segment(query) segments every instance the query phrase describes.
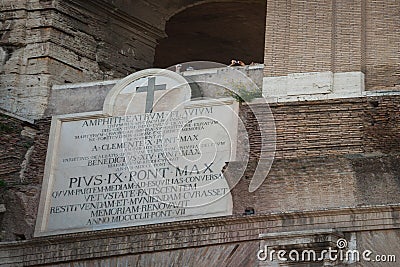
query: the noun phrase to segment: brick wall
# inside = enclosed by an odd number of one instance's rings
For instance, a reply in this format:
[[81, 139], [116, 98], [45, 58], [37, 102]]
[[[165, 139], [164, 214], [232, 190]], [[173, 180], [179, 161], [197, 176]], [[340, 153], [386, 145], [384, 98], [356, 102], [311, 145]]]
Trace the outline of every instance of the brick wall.
[[398, 43], [400, 43], [400, 22], [399, 18], [400, 6], [397, 0], [315, 0], [311, 1], [299, 0], [276, 0], [267, 2], [265, 54], [264, 61], [265, 65], [264, 76], [282, 76], [293, 73], [333, 71], [340, 72], [363, 71], [366, 76], [366, 90], [387, 90], [400, 89], [400, 49]]
[[[370, 205], [396, 204], [400, 202], [400, 174], [398, 167], [400, 158], [398, 154], [393, 156], [383, 155], [337, 156], [315, 157], [287, 159], [276, 159], [263, 184], [255, 192], [250, 193], [248, 189], [254, 170], [250, 168], [245, 172], [243, 177], [237, 185], [233, 188], [232, 192], [234, 207], [234, 214], [244, 214], [245, 209], [250, 207], [254, 209], [256, 214], [276, 212], [299, 211]], [[256, 162], [249, 163], [254, 166]], [[233, 174], [236, 169], [231, 169]]]
[[[277, 148], [275, 161], [267, 178], [260, 188], [253, 193], [248, 193], [248, 186], [256, 165], [260, 149], [260, 133], [254, 117], [248, 106], [242, 106], [242, 117], [250, 133], [251, 161], [242, 179], [233, 191], [234, 207], [234, 214], [242, 214], [247, 207], [254, 207], [257, 213], [266, 213], [274, 211], [310, 210], [371, 204], [399, 203], [400, 199], [400, 178], [398, 170], [400, 143], [400, 96], [382, 96], [361, 98], [303, 102], [281, 103], [270, 105], [275, 119], [277, 134]], [[6, 203], [7, 211], [4, 216], [2, 228], [8, 233], [7, 240], [17, 239], [20, 235], [26, 238], [31, 237], [44, 168], [50, 122], [50, 118], [39, 120], [36, 125], [36, 137], [28, 144], [33, 145], [28, 164], [25, 169], [24, 184], [19, 184], [21, 165], [27, 148], [17, 144], [23, 140], [21, 133], [22, 123], [3, 116], [4, 123], [12, 123], [13, 133], [3, 135], [1, 141], [3, 151], [20, 151], [16, 160], [11, 163], [3, 162], [1, 166], [15, 167], [15, 175], [8, 179], [16, 184], [7, 190]], [[265, 106], [258, 104], [249, 105], [256, 114], [261, 116], [260, 124], [266, 123]]]
[[[253, 193], [248, 192], [249, 183], [261, 149], [261, 136], [254, 115], [246, 105], [242, 105], [242, 116], [249, 131], [251, 152], [250, 166], [242, 179], [233, 191], [234, 214], [242, 214], [247, 207], [254, 207], [257, 213], [264, 213], [274, 211], [309, 210], [375, 204], [399, 203], [400, 181], [398, 170], [400, 143], [400, 96], [383, 96], [360, 98], [271, 104], [271, 109], [275, 118], [277, 141], [276, 157], [271, 170], [263, 185]], [[11, 129], [9, 133], [3, 134], [1, 148], [4, 155], [13, 157], [11, 162], [1, 161], [2, 171], [9, 170], [1, 179], [6, 180], [12, 185], [6, 192], [5, 199], [7, 210], [4, 216], [2, 227], [7, 234], [7, 240], [14, 240], [20, 237], [29, 238], [32, 234], [44, 168], [50, 124], [50, 118], [39, 120], [35, 126], [36, 135], [34, 139], [21, 135], [24, 124], [3, 115], [3, 130]], [[265, 108], [261, 103], [249, 105], [260, 120], [260, 124], [266, 123]], [[31, 152], [28, 156], [28, 164], [24, 167], [22, 163], [26, 157], [26, 152], [31, 146]], [[24, 168], [23, 183], [21, 179], [20, 170]]]
[[355, 190], [355, 183], [354, 174], [350, 162], [344, 158], [336, 157], [315, 157], [291, 159], [279, 159], [275, 160], [270, 171], [263, 184], [255, 192], [250, 193], [248, 189], [250, 181], [253, 175], [254, 169], [249, 169], [245, 172], [244, 177], [232, 191], [234, 207], [234, 214], [243, 214], [246, 208], [250, 207], [254, 208], [256, 214], [275, 212], [314, 210], [338, 207], [348, 207], [356, 205]]
[[396, 0], [367, 0], [366, 13], [366, 28], [365, 32], [366, 44], [366, 87], [369, 89], [380, 90], [396, 88], [400, 90], [400, 18], [400, 3]]
[[[386, 153], [400, 153], [400, 96], [386, 96], [384, 97], [375, 97], [318, 101], [279, 103], [270, 104], [271, 109], [274, 117], [276, 130], [276, 152], [275, 156], [277, 159], [286, 158], [307, 157], [377, 152]], [[268, 125], [267, 117], [262, 115], [266, 110], [263, 104], [251, 104], [251, 110], [247, 106], [242, 107], [249, 134], [253, 159], [258, 157], [260, 149], [261, 139], [254, 112], [260, 120], [259, 125]]]
[[363, 33], [363, 29], [365, 22], [364, 11], [365, 7], [364, 0], [332, 0], [333, 8], [333, 20], [332, 29], [333, 33], [332, 38], [332, 72], [339, 72], [364, 71], [364, 56], [363, 52], [365, 48], [365, 41]]
[[0, 108], [32, 120], [40, 118], [46, 108], [51, 86], [57, 84], [84, 82], [107, 79], [114, 77], [123, 77], [137, 70], [151, 66], [154, 54], [155, 39], [163, 35], [159, 30], [117, 12], [110, 12], [114, 9], [94, 1], [72, 1], [6, 0], [1, 2], [0, 21], [0, 83], [0, 94], [3, 96], [0, 101]]
[[[248, 106], [242, 106], [242, 116], [249, 134], [251, 151], [250, 162], [241, 180], [233, 190], [234, 206], [234, 214], [243, 214], [246, 208], [251, 207], [255, 209], [256, 213], [310, 210], [339, 207], [349, 207], [363, 205], [379, 205], [400, 203], [400, 174], [398, 169], [400, 150], [400, 96], [374, 97], [270, 104], [275, 120], [277, 144], [274, 162], [269, 173], [261, 187], [253, 193], [249, 193], [248, 188], [260, 155], [261, 136], [253, 112], [262, 120], [258, 122], [262, 125], [267, 123], [267, 116], [263, 116], [267, 110], [262, 104], [252, 104]], [[241, 168], [239, 166], [232, 169], [232, 173]]]
[[400, 149], [400, 97], [377, 97], [375, 98], [371, 98], [364, 103], [363, 122], [364, 127], [363, 138], [363, 145], [366, 152], [378, 151], [384, 153], [398, 153]]
[[265, 56], [264, 60], [265, 66], [265, 76], [280, 76], [292, 73], [321, 71], [329, 71], [333, 68], [331, 63], [332, 59], [331, 55], [333, 50], [333, 30], [332, 25], [335, 23], [333, 13], [332, 0], [314, 0], [310, 1], [300, 0], [294, 0], [290, 1], [282, 0], [267, 1]]
[[[146, 68], [152, 65], [156, 40], [164, 36], [160, 25], [151, 25], [134, 16], [127, 16], [124, 10], [114, 8], [106, 3], [92, 0], [85, 1], [71, 0], [66, 1], [56, 0], [5, 0], [1, 2], [0, 21], [0, 92], [3, 97], [0, 100], [0, 108], [31, 120], [40, 118], [46, 109], [51, 86], [57, 84], [108, 79], [115, 77], [122, 77], [139, 69]], [[267, 2], [265, 53], [265, 76], [281, 76], [289, 73], [333, 71], [337, 72], [360, 71], [366, 72], [366, 90], [385, 89], [398, 89], [400, 81], [399, 22], [398, 17], [400, 6], [396, 0], [311, 0], [276, 0]], [[150, 8], [141, 17], [155, 17], [158, 11]]]

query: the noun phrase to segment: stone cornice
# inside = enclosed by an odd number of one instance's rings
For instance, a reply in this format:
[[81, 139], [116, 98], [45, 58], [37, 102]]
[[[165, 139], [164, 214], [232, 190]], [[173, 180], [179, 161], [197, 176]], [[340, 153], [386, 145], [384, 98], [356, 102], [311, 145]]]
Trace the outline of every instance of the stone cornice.
[[160, 251], [170, 249], [179, 249], [184, 248], [263, 239], [261, 234], [308, 230], [331, 229], [342, 232], [351, 232], [390, 229], [400, 228], [400, 205], [389, 205], [352, 208], [329, 209], [325, 210], [277, 213], [248, 216], [234, 216], [160, 224], [74, 234], [35, 238], [31, 240], [0, 244], [0, 264], [11, 266], [26, 266], [38, 264], [47, 264], [68, 261], [75, 261], [101, 257], [108, 257], [139, 253]]

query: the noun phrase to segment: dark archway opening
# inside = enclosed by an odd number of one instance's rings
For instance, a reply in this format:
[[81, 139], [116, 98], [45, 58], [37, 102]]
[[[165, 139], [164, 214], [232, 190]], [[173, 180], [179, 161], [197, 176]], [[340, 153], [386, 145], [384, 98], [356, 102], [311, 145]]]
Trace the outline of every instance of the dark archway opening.
[[231, 59], [236, 59], [241, 60], [247, 64], [253, 62], [258, 63], [262, 63], [264, 54], [266, 1], [244, 1], [242, 2], [207, 3], [188, 8], [172, 17], [166, 24], [166, 28], [167, 38], [160, 40], [159, 44], [156, 49], [154, 64], [155, 67], [169, 67], [178, 63], [193, 61], [212, 61], [225, 64], [229, 64]]

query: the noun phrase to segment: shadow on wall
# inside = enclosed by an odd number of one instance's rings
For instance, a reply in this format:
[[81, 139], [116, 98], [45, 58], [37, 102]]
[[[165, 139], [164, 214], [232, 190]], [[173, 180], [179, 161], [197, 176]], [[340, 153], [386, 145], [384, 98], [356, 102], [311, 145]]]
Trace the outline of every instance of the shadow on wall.
[[228, 65], [232, 59], [239, 59], [248, 64], [254, 62], [263, 63], [265, 27], [265, 3], [228, 3], [211, 3], [198, 5], [187, 9], [177, 14], [167, 21], [166, 28], [167, 38], [160, 40], [159, 44], [156, 49], [156, 53], [154, 63], [154, 67], [168, 67], [178, 63], [202, 60], [219, 62]]

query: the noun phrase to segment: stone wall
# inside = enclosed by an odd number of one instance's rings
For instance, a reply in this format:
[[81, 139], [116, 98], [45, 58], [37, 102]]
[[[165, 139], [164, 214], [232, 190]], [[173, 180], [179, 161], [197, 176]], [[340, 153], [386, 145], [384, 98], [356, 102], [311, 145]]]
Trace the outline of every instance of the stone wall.
[[43, 165], [37, 164], [35, 160], [39, 157], [42, 162], [47, 148], [47, 139], [45, 146], [41, 148], [44, 153], [36, 153], [38, 147], [35, 143], [35, 138], [39, 138], [44, 135], [38, 130], [37, 125], [32, 125], [4, 115], [0, 115], [0, 153], [2, 156], [0, 158], [0, 205], [6, 209], [0, 211], [0, 241], [9, 240], [19, 240], [31, 238], [37, 214], [37, 208], [40, 192], [40, 185], [37, 180], [31, 179], [32, 176], [41, 177], [31, 170], [39, 169], [43, 172]]
[[[263, 215], [225, 217], [118, 229], [50, 237], [42, 237], [31, 240], [0, 244], [0, 264], [7, 267], [30, 266], [55, 266], [62, 267], [83, 266], [87, 267], [96, 266], [161, 266], [177, 264], [188, 266], [216, 266], [271, 266], [257, 260], [257, 251], [266, 244], [272, 245], [282, 243], [296, 245], [318, 250], [319, 240], [332, 239], [332, 237], [345, 237], [349, 242], [355, 234], [356, 248], [373, 250], [375, 254], [393, 254], [399, 257], [398, 250], [400, 221], [398, 216], [400, 207], [396, 206], [331, 209], [318, 211], [286, 212]], [[380, 266], [367, 263], [362, 261], [359, 266]], [[385, 266], [399, 266], [395, 263], [385, 263]], [[322, 266], [318, 263], [311, 266]], [[332, 266], [346, 266], [340, 264]]]
[[[248, 189], [255, 170], [251, 168], [244, 173], [242, 179], [232, 191], [234, 207], [234, 214], [244, 214], [246, 209], [253, 208], [256, 214], [263, 214], [273, 212], [280, 212], [327, 209], [328, 208], [353, 207], [369, 205], [380, 205], [395, 204], [400, 202], [400, 173], [397, 166], [399, 163], [400, 157], [399, 154], [391, 156], [383, 155], [358, 155], [314, 157], [290, 159], [279, 159], [275, 160], [269, 173], [264, 182], [259, 189], [251, 194]], [[237, 162], [232, 171], [233, 173], [242, 166]], [[251, 162], [253, 166], [257, 162]]]
[[150, 67], [153, 61], [156, 39], [164, 36], [161, 31], [143, 22], [113, 10], [112, 6], [94, 1], [69, 1], [51, 0], [47, 1], [31, 0], [7, 0], [1, 2], [0, 47], [0, 93], [2, 97], [0, 101], [0, 108], [14, 114], [30, 120], [40, 118], [46, 109], [51, 86], [55, 84], [73, 83], [109, 79], [113, 77], [123, 77], [139, 69]]
[[[197, 265], [206, 266], [257, 266], [257, 258], [250, 254], [256, 252], [259, 250], [259, 242], [243, 242], [241, 243], [237, 243], [222, 245], [207, 246], [194, 248], [189, 248], [178, 250], [170, 250], [142, 255], [132, 255], [115, 257], [111, 257], [101, 260], [88, 260], [79, 262], [79, 266], [84, 267], [95, 266], [98, 264], [103, 267], [124, 266], [152, 266], [156, 267], [171, 266], [193, 266]], [[55, 267], [72, 267], [73, 263], [62, 263], [51, 265]]]
[[[50, 122], [50, 118], [39, 120], [34, 126], [6, 116], [2, 116], [2, 146], [20, 159], [12, 164], [3, 161], [2, 168], [14, 166], [13, 171], [5, 176], [9, 185], [3, 190], [3, 201], [7, 210], [0, 214], [2, 235], [1, 241], [24, 240], [16, 243], [5, 243], [0, 250], [0, 261], [9, 266], [19, 266], [33, 264], [51, 264], [55, 266], [73, 266], [78, 263], [84, 266], [109, 265], [135, 263], [142, 266], [181, 262], [191, 264], [198, 261], [207, 264], [208, 259], [224, 266], [258, 266], [255, 255], [257, 249], [261, 246], [255, 235], [263, 232], [292, 231], [333, 227], [349, 233], [356, 233], [360, 248], [375, 248], [383, 253], [391, 250], [381, 242], [385, 236], [384, 229], [392, 236], [398, 224], [398, 214], [390, 209], [399, 202], [400, 188], [398, 130], [400, 95], [382, 96], [335, 100], [272, 104], [271, 108], [276, 120], [278, 143], [277, 157], [267, 178], [260, 188], [253, 193], [247, 191], [257, 159], [257, 153], [253, 153], [249, 168], [232, 192], [234, 204], [234, 216], [229, 218], [213, 219], [132, 228], [135, 233], [130, 236], [125, 229], [112, 230], [105, 233], [75, 234], [70, 236], [31, 239], [35, 222], [41, 181], [43, 174]], [[242, 106], [242, 114], [247, 120], [247, 126], [251, 133], [250, 141], [253, 152], [257, 152], [260, 141], [249, 106]], [[263, 115], [264, 107], [257, 103], [249, 105], [259, 115]], [[243, 216], [247, 208], [253, 208], [257, 216]], [[381, 208], [361, 208], [367, 205], [377, 205]], [[376, 216], [380, 217], [378, 225], [370, 226], [377, 223]], [[375, 229], [381, 229], [380, 233], [375, 234]], [[380, 209], [379, 214], [370, 214]], [[365, 232], [368, 227], [372, 227], [370, 232]], [[351, 211], [345, 207], [355, 207]], [[28, 158], [28, 164], [23, 163]]]
[[1, 153], [0, 162], [0, 171], [1, 177], [0, 179], [9, 185], [14, 185], [26, 182], [26, 173], [21, 173], [21, 165], [29, 165], [25, 162], [31, 153], [34, 137], [36, 133], [34, 126], [20, 121], [5, 115], [0, 115], [0, 155]]
[[[277, 148], [275, 161], [269, 174], [263, 185], [253, 193], [248, 193], [248, 185], [258, 159], [260, 150], [260, 133], [248, 106], [242, 106], [242, 112], [250, 135], [251, 161], [249, 167], [242, 180], [233, 191], [235, 214], [242, 214], [247, 207], [254, 207], [257, 213], [267, 213], [275, 211], [289, 211], [306, 209], [310, 210], [365, 205], [377, 205], [399, 202], [400, 184], [400, 175], [396, 167], [399, 161], [399, 125], [400, 95], [356, 98], [349, 99], [271, 104], [277, 131]], [[6, 240], [18, 239], [18, 236], [31, 237], [32, 233], [37, 202], [44, 169], [50, 123], [50, 117], [38, 121], [35, 127], [36, 137], [29, 139], [30, 154], [28, 156], [29, 163], [25, 167], [22, 163], [27, 149], [21, 146], [18, 160], [10, 164], [3, 160], [2, 166], [15, 167], [14, 175], [7, 178], [10, 184], [16, 184], [6, 191], [10, 198], [6, 204], [7, 209], [2, 228], [8, 233]], [[14, 133], [10, 135], [6, 134], [2, 138], [5, 150], [13, 151], [9, 140], [18, 140], [25, 138], [21, 136], [22, 126], [18, 126], [18, 121], [4, 116], [5, 121], [13, 121]], [[266, 123], [264, 114], [265, 108], [262, 104], [249, 104], [254, 112], [261, 117], [260, 123]], [[30, 223], [26, 224], [26, 220], [9, 223], [14, 216], [27, 219]], [[24, 169], [24, 184], [22, 184], [19, 172]], [[29, 210], [28, 215], [24, 215], [24, 210]], [[13, 206], [20, 206], [19, 211]], [[102, 86], [98, 90], [105, 90]], [[19, 229], [24, 229], [23, 234]]]
[[[33, 124], [6, 116], [0, 116], [0, 180], [0, 241], [20, 241], [0, 244], [0, 264], [11, 266], [50, 264], [57, 266], [72, 266], [76, 263], [88, 266], [134, 262], [140, 265], [157, 265], [156, 260], [164, 264], [218, 263], [222, 265], [253, 266], [257, 264], [254, 254], [261, 238], [259, 234], [325, 228], [334, 228], [344, 232], [357, 232], [361, 248], [375, 247], [385, 252], [398, 244], [399, 215], [400, 175], [398, 168], [400, 141], [400, 97], [395, 95], [271, 104], [275, 119], [277, 134], [276, 160], [264, 184], [254, 194], [247, 191], [260, 151], [260, 134], [251, 112], [244, 106], [252, 151], [250, 166], [241, 181], [233, 190], [235, 216], [82, 234], [32, 239], [45, 161], [51, 116], [65, 98], [51, 90], [52, 85], [121, 77], [137, 70], [151, 66], [156, 39], [164, 36], [160, 28], [150, 26], [151, 21], [164, 21], [162, 17], [148, 16], [148, 23], [123, 14], [123, 0], [119, 11], [114, 10], [111, 5], [98, 5], [99, 1], [23, 0], [5, 0], [1, 2], [0, 21], [0, 108], [29, 122], [42, 117]], [[355, 71], [366, 73], [366, 89], [399, 89], [399, 6], [397, 2], [380, 0], [292, 1], [267, 1], [268, 6], [265, 63], [265, 76], [279, 76], [300, 72], [344, 72]], [[101, 105], [101, 97], [90, 102], [79, 102], [63, 110], [72, 111], [78, 107], [87, 110]], [[256, 114], [263, 114], [265, 108], [259, 104], [250, 104]], [[245, 208], [255, 208], [256, 216], [242, 216]], [[151, 6], [148, 2], [140, 1], [142, 6]], [[108, 85], [102, 88], [104, 94], [109, 89]], [[77, 98], [72, 88], [68, 93]], [[379, 207], [359, 207], [375, 204]], [[96, 96], [95, 90], [86, 95]], [[261, 115], [261, 125], [266, 122]]]
[[[177, 12], [193, 5], [196, 1], [175, 1], [169, 5], [148, 0], [137, 1], [133, 4], [125, 1], [33, 0], [6, 0], [1, 3], [0, 20], [0, 90], [2, 97], [0, 104], [1, 109], [29, 120], [40, 118], [44, 114], [51, 92], [51, 85], [58, 84], [82, 82], [122, 77], [139, 69], [152, 67], [157, 40], [165, 37], [164, 29], [166, 21]], [[322, 72], [345, 73], [365, 73], [366, 90], [390, 90], [399, 88], [399, 36], [398, 32], [399, 24], [397, 17], [400, 7], [396, 1], [358, 0], [351, 1], [337, 0], [289, 1], [277, 0], [267, 2], [265, 57], [264, 58], [265, 67], [264, 76], [269, 77], [283, 76], [295, 73]]]

